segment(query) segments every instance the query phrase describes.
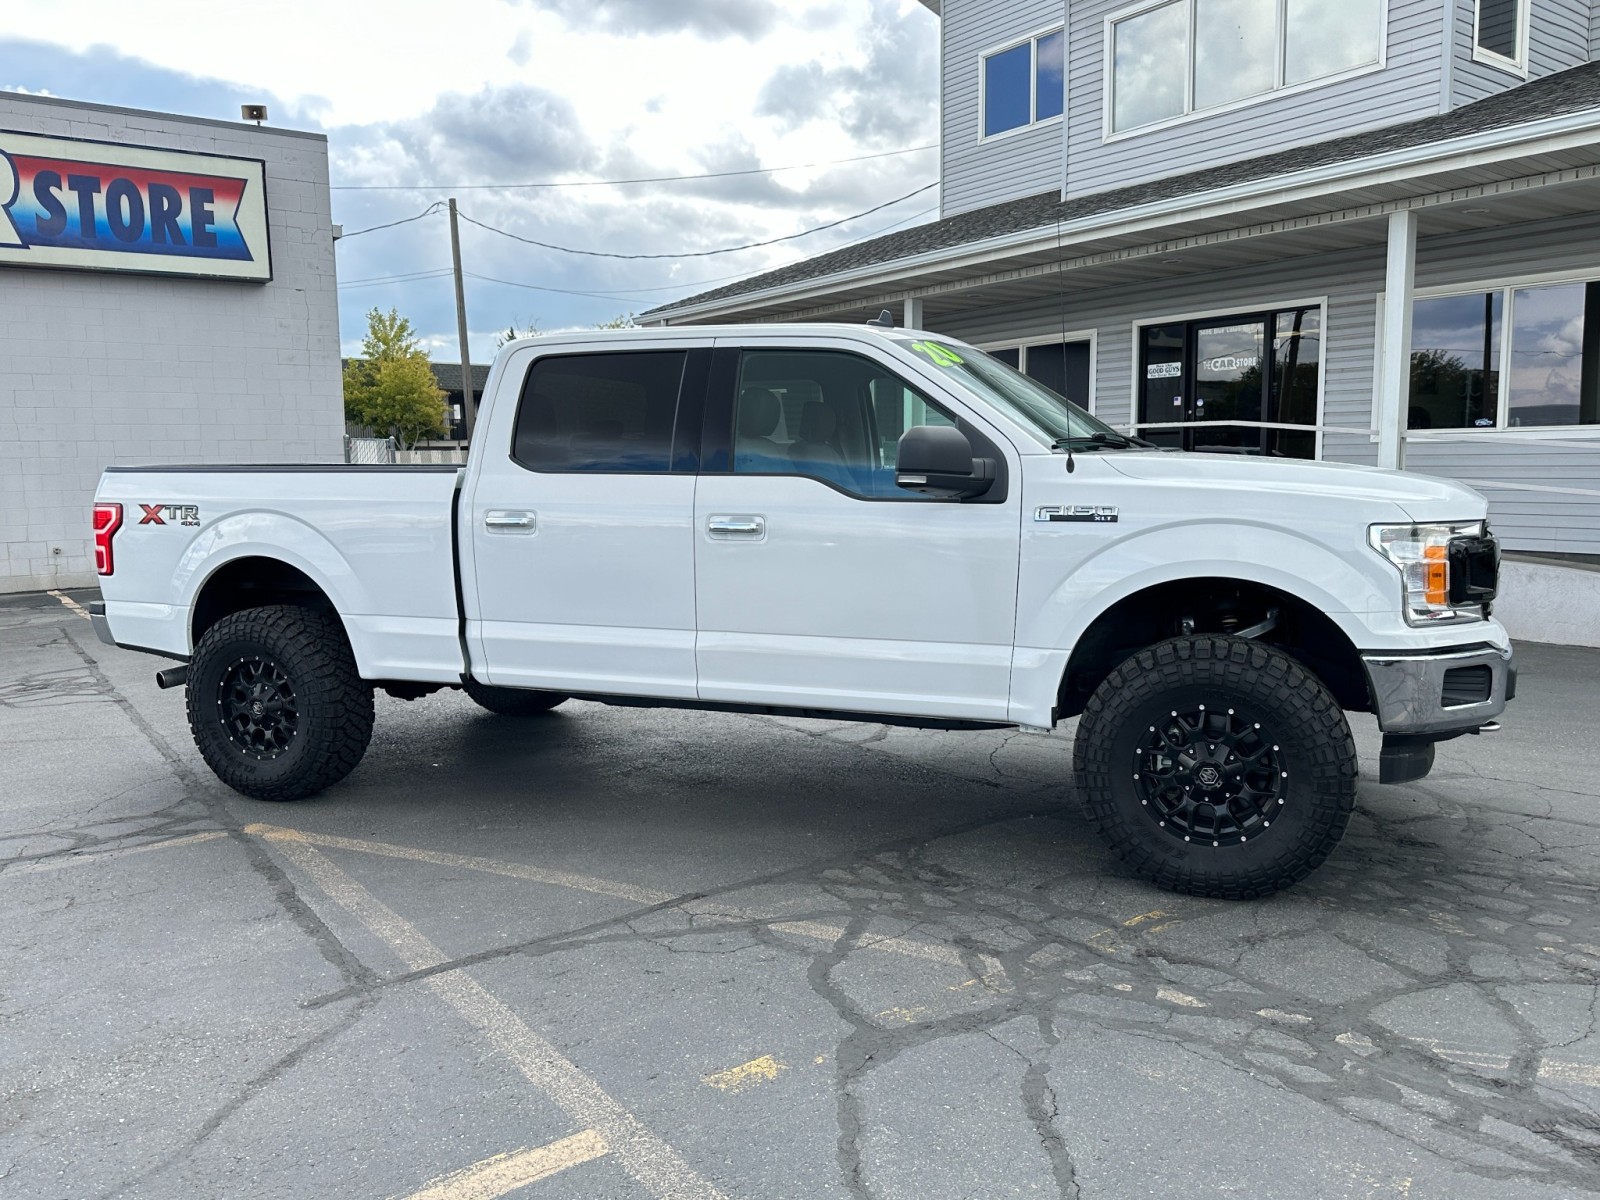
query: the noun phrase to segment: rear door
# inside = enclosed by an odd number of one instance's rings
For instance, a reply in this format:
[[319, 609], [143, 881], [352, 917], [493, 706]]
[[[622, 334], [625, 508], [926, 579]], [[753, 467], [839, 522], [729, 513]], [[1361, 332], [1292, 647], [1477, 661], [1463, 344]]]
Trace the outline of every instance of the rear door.
[[[1020, 492], [1014, 454], [1002, 438], [849, 343], [788, 345], [778, 339], [732, 346], [720, 340], [706, 412], [705, 459], [695, 505], [698, 664], [701, 699], [915, 715], [1005, 720], [1007, 712], [1017, 584]], [[999, 457], [1004, 477], [981, 502], [933, 500], [894, 486], [897, 439], [911, 425], [959, 423], [981, 454]]]
[[483, 457], [471, 496], [464, 503], [463, 537], [469, 536], [476, 604], [468, 607], [477, 673], [489, 683], [554, 690], [690, 698], [696, 695], [693, 507], [701, 416], [711, 343], [643, 338], [539, 353], [531, 347], [505, 364], [507, 380], [523, 375], [521, 387], [503, 381], [494, 414], [471, 453]]

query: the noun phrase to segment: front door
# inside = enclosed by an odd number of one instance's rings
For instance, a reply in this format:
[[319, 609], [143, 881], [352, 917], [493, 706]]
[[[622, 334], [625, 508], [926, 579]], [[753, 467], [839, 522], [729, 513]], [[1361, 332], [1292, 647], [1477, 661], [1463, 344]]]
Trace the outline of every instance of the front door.
[[999, 438], [960, 421], [886, 367], [845, 349], [753, 347], [717, 351], [716, 380], [707, 403], [706, 460], [695, 503], [699, 686], [701, 699], [899, 714], [1004, 720], [1007, 714], [1017, 581], [1020, 489], [1015, 474], [981, 502], [936, 501], [894, 486], [897, 438], [913, 425], [958, 423], [991, 454], [1001, 454]]
[[1279, 311], [1143, 327], [1141, 331], [1139, 435], [1157, 444], [1198, 451], [1246, 453], [1308, 458], [1315, 457], [1321, 368], [1321, 308], [1297, 307]]
[[643, 343], [598, 353], [548, 353], [534, 359], [524, 381], [514, 421], [481, 430], [471, 453], [485, 456], [474, 494], [463, 500], [464, 537], [470, 531], [476, 600], [469, 625], [479, 677], [492, 684], [565, 691], [691, 698], [695, 697], [694, 503], [700, 413], [711, 352], [708, 344]]

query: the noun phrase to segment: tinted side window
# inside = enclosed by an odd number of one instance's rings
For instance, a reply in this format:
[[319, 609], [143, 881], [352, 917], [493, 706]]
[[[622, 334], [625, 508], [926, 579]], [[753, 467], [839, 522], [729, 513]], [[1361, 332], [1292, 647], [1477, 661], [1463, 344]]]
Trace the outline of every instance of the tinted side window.
[[530, 371], [522, 393], [514, 432], [513, 459], [531, 470], [549, 472], [665, 473], [670, 470], [674, 422], [687, 353], [683, 351], [637, 351], [540, 358]]
[[812, 477], [859, 496], [919, 500], [926, 497], [896, 487], [894, 470], [899, 436], [907, 429], [920, 425], [951, 425], [955, 422], [923, 395], [882, 366], [856, 355], [833, 351], [750, 350], [742, 354], [734, 413], [733, 468], [736, 473], [795, 474]]

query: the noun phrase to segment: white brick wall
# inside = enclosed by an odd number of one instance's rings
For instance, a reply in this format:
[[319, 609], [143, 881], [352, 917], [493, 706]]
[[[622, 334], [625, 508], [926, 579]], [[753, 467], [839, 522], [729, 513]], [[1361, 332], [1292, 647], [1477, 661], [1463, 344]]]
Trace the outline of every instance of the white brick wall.
[[93, 493], [101, 468], [112, 463], [342, 461], [343, 415], [326, 140], [313, 135], [0, 93], [0, 128], [265, 160], [274, 280], [259, 284], [0, 267], [0, 593], [95, 583], [88, 527]]

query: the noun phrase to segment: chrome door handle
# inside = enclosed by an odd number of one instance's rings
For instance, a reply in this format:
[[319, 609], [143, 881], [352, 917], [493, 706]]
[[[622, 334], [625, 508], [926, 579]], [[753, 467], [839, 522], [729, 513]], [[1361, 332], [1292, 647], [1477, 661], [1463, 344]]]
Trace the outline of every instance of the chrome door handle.
[[536, 527], [536, 513], [525, 511], [490, 510], [485, 513], [484, 520], [485, 527], [492, 530], [517, 531], [534, 531]]
[[716, 534], [758, 537], [764, 534], [765, 527], [764, 518], [760, 516], [713, 516], [708, 519], [708, 533]]

